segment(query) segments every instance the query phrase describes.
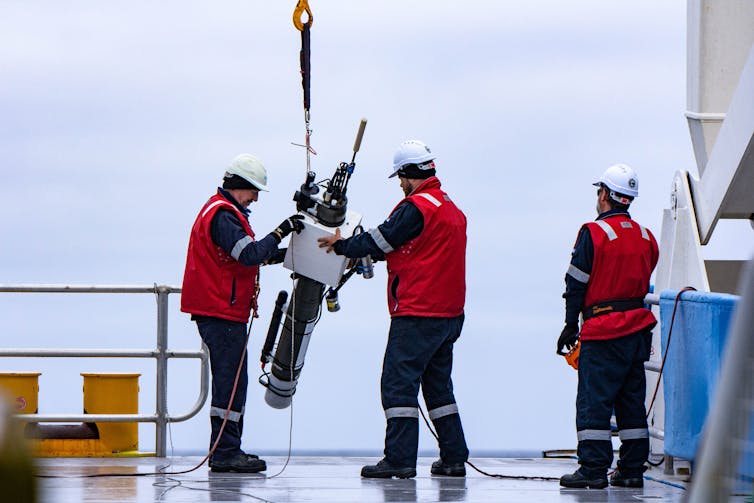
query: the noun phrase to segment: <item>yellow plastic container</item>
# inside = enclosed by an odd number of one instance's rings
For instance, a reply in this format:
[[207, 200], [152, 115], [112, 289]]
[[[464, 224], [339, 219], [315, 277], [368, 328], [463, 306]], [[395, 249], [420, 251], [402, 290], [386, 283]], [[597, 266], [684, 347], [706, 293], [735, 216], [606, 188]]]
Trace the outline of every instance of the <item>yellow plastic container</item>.
[[[84, 379], [83, 387], [84, 401], [84, 413], [93, 414], [138, 414], [139, 373], [81, 373]], [[104, 449], [112, 453], [117, 453], [125, 451], [136, 451], [138, 447], [138, 422], [98, 422], [97, 426], [101, 442]]]
[[10, 396], [13, 412], [17, 414], [33, 414], [38, 412], [38, 396], [39, 388], [38, 379], [41, 373], [35, 372], [0, 372], [0, 389], [2, 389]]

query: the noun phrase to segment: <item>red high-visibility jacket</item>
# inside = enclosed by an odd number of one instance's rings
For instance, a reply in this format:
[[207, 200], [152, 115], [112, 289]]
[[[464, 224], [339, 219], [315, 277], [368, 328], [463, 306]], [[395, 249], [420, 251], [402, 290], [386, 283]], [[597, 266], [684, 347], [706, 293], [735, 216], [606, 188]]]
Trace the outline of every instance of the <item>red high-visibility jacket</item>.
[[435, 177], [430, 177], [409, 196], [400, 202], [396, 207], [408, 199], [422, 214], [424, 221], [422, 232], [416, 237], [386, 255], [388, 275], [388, 305], [391, 316], [452, 317], [461, 315], [464, 311], [465, 285], [466, 217], [440, 188], [442, 183]]
[[216, 195], [212, 196], [199, 212], [191, 232], [183, 281], [181, 301], [181, 311], [196, 315], [210, 316], [244, 323], [248, 321], [252, 306], [256, 299], [256, 283], [259, 270], [259, 266], [247, 266], [240, 263], [212, 241], [210, 226], [214, 216], [220, 209], [234, 211], [245, 230], [253, 240], [254, 234], [246, 216], [218, 191]]
[[[612, 300], [643, 299], [648, 292], [651, 274], [657, 263], [659, 254], [657, 242], [651, 232], [624, 214], [618, 214], [596, 221], [585, 224], [590, 232], [594, 247], [594, 258], [585, 298], [585, 310], [594, 305]], [[601, 340], [617, 338], [637, 332], [643, 329], [651, 329], [658, 322], [651, 311], [643, 307], [619, 312], [610, 312], [589, 318], [582, 325], [580, 333], [581, 340]]]

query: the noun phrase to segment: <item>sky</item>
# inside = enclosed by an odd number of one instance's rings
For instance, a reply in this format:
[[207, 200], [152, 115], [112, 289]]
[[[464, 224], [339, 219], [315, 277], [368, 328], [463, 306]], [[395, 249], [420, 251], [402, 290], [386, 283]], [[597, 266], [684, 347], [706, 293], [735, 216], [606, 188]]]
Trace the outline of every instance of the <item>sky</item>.
[[[629, 163], [640, 175], [640, 195], [631, 208], [632, 216], [660, 237], [662, 209], [669, 207], [672, 178], [677, 169], [697, 173], [685, 118], [686, 4], [680, 0], [481, 1], [343, 2], [312, 0], [311, 120], [317, 179], [329, 177], [340, 161], [348, 161], [360, 118], [369, 119], [349, 189], [349, 208], [361, 214], [366, 228], [380, 224], [403, 195], [396, 179], [390, 179], [393, 152], [403, 139], [421, 139], [433, 149], [442, 185], [468, 217], [466, 325], [455, 351], [454, 386], [471, 453], [575, 448], [576, 374], [554, 350], [563, 322], [563, 279], [579, 225], [596, 217], [594, 182], [611, 163]], [[190, 228], [199, 209], [216, 188], [229, 161], [242, 151], [257, 154], [268, 168], [270, 189], [252, 207], [251, 226], [262, 237], [295, 211], [292, 195], [305, 178], [305, 154], [290, 142], [302, 143], [304, 128], [298, 56], [301, 38], [290, 22], [295, 1], [153, 2], [7, 1], [0, 4], [0, 235], [0, 284], [181, 285]], [[379, 398], [379, 375], [389, 322], [385, 299], [385, 263], [375, 265], [374, 279], [353, 278], [340, 292], [341, 312], [325, 312], [312, 337], [292, 410], [272, 410], [263, 401], [264, 389], [256, 383], [258, 357], [278, 290], [291, 288], [290, 272], [279, 266], [263, 267], [259, 319], [255, 321], [249, 346], [250, 380], [243, 448], [255, 453], [287, 450], [291, 417], [293, 451], [382, 451], [384, 420]], [[155, 304], [153, 296], [2, 294], [0, 345], [5, 347], [154, 348]], [[2, 369], [40, 371], [40, 413], [81, 413], [81, 372], [141, 372], [140, 412], [154, 412], [154, 363], [150, 361], [2, 359]], [[198, 363], [172, 360], [169, 369], [169, 413], [179, 416], [190, 408], [199, 393]], [[209, 441], [208, 406], [193, 419], [170, 426], [170, 447], [177, 451], [202, 451]], [[197, 350], [200, 338], [174, 294], [170, 300], [169, 348]], [[707, 258], [749, 258], [754, 246], [730, 246], [742, 232], [740, 223], [722, 222], [706, 251]], [[153, 450], [154, 427], [141, 425], [141, 450]], [[420, 450], [432, 450], [434, 441], [422, 426]]]

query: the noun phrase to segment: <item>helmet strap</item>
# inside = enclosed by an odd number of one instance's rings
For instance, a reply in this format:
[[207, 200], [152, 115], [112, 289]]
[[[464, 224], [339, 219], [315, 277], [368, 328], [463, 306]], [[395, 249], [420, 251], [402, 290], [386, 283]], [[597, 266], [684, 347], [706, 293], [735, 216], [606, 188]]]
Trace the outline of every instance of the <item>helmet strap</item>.
[[397, 172], [400, 177], [416, 179], [426, 179], [436, 175], [436, 173], [434, 161], [430, 161], [420, 164], [408, 164], [401, 167]]
[[626, 206], [626, 207], [630, 205], [632, 201], [632, 199], [622, 195], [610, 189], [609, 194], [610, 198], [617, 203]]

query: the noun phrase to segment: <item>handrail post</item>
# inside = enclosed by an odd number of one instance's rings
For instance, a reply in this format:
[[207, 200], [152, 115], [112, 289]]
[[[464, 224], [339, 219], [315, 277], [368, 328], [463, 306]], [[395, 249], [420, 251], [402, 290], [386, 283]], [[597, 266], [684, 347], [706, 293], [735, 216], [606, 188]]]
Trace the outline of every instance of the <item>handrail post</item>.
[[168, 302], [169, 288], [155, 285], [155, 289], [157, 300], [157, 341], [156, 372], [156, 428], [155, 447], [156, 457], [166, 457], [167, 409], [167, 360], [168, 324]]

